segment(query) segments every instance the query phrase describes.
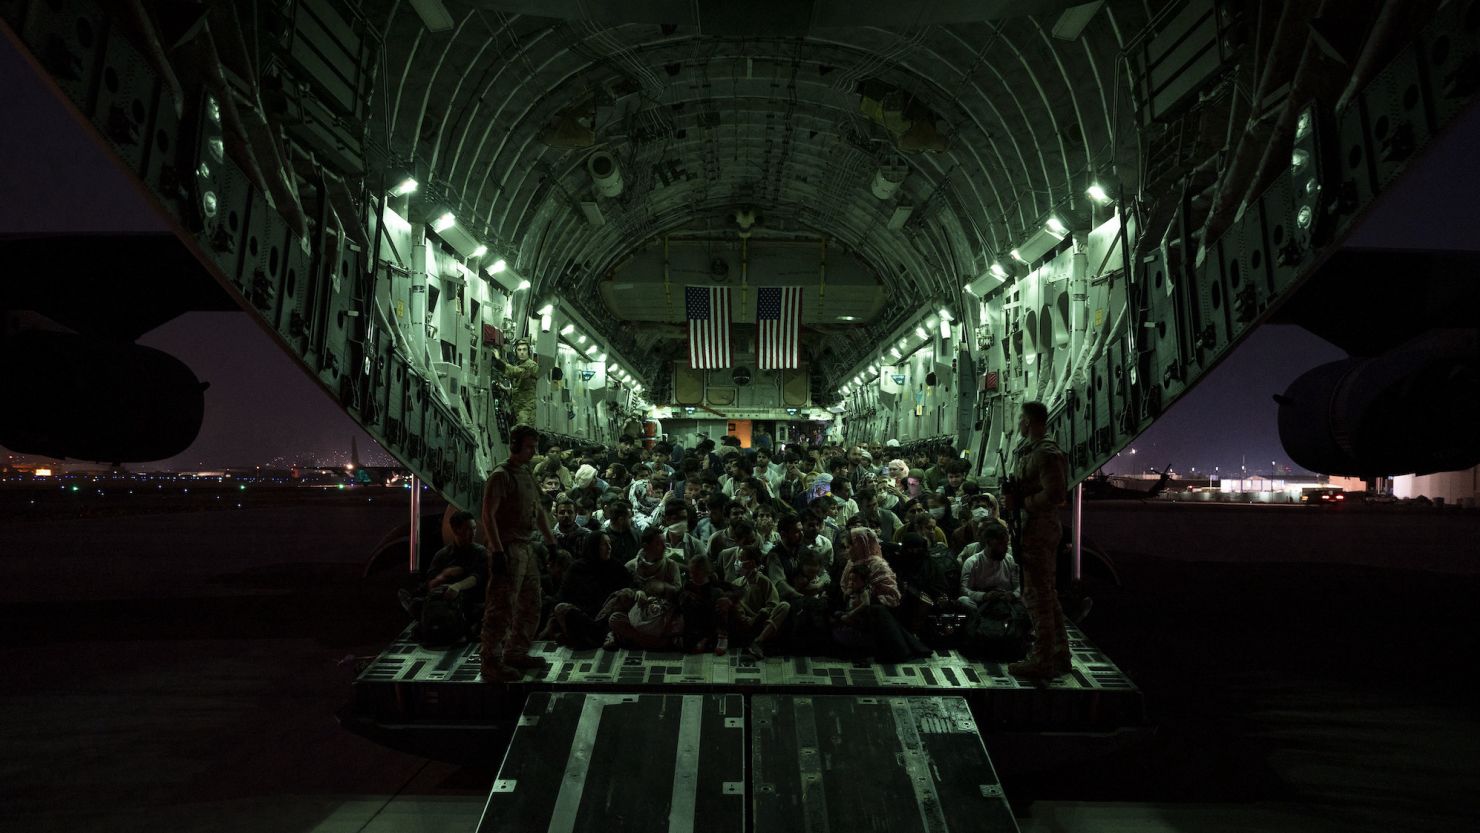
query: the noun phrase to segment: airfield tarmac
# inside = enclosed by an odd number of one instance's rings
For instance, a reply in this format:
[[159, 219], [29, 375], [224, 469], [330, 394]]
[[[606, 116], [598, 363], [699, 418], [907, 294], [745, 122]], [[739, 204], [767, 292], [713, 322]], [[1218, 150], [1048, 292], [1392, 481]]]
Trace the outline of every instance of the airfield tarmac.
[[[0, 814], [8, 830], [470, 831], [476, 823], [495, 766], [456, 766], [383, 749], [338, 727], [333, 715], [347, 700], [354, 657], [375, 653], [403, 624], [392, 596], [395, 576], [361, 577], [370, 548], [406, 514], [395, 496], [317, 492], [225, 510], [160, 512], [144, 506], [96, 517], [9, 517], [0, 528], [0, 621], [8, 637], [0, 653], [0, 747]], [[1469, 830], [1480, 813], [1480, 726], [1469, 669], [1477, 655], [1480, 513], [1362, 511], [1107, 502], [1086, 505], [1087, 537], [1114, 557], [1123, 586], [1096, 583], [1094, 611], [1083, 627], [1142, 687], [1154, 729], [1130, 739], [989, 738], [995, 762], [1024, 831]]]

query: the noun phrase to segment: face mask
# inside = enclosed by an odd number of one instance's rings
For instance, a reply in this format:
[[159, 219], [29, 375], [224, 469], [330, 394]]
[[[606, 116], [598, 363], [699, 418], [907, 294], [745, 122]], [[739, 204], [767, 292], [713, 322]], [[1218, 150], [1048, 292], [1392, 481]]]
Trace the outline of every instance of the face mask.
[[929, 512], [930, 516], [936, 519], [941, 519], [945, 516], [945, 511], [943, 507], [930, 508]]
[[580, 525], [584, 525], [589, 522], [590, 519], [589, 516], [585, 516], [578, 515], [574, 518], [576, 524]]

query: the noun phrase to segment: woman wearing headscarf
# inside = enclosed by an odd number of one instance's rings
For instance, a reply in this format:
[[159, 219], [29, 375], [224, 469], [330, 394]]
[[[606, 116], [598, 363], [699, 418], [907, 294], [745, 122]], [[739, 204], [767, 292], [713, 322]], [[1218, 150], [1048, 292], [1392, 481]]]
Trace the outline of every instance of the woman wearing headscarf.
[[928, 655], [930, 651], [922, 642], [900, 624], [893, 613], [901, 601], [897, 577], [883, 557], [880, 541], [875, 531], [868, 527], [854, 527], [848, 531], [846, 538], [848, 559], [838, 584], [839, 588], [857, 588], [868, 603], [839, 612], [838, 623], [833, 632], [836, 641], [847, 648], [869, 653], [881, 662], [898, 662], [912, 657]]

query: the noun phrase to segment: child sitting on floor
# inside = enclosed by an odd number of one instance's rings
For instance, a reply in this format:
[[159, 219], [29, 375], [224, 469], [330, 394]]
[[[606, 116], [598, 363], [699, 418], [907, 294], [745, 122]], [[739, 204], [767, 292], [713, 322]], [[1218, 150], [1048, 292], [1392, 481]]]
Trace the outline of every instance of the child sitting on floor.
[[869, 644], [869, 638], [862, 615], [872, 600], [867, 584], [861, 571], [846, 571], [841, 579], [844, 598], [844, 609], [833, 613], [833, 639], [844, 646], [859, 647]]
[[690, 653], [703, 653], [712, 647], [716, 655], [726, 655], [728, 647], [728, 634], [723, 622], [728, 616], [732, 603], [726, 596], [719, 582], [714, 579], [712, 561], [703, 554], [690, 558], [687, 564], [687, 580], [679, 592], [678, 608], [683, 620], [682, 647]]
[[676, 635], [681, 632], [682, 622], [676, 607], [677, 587], [666, 582], [654, 581], [632, 594], [632, 605], [627, 610], [613, 613], [609, 620], [610, 631], [602, 647], [610, 651], [620, 647], [632, 647], [650, 650], [660, 650], [672, 647]]
[[823, 568], [823, 556], [809, 546], [803, 550], [799, 559], [800, 576], [796, 589], [804, 596], [812, 598], [821, 597], [825, 595], [830, 584], [830, 576]]

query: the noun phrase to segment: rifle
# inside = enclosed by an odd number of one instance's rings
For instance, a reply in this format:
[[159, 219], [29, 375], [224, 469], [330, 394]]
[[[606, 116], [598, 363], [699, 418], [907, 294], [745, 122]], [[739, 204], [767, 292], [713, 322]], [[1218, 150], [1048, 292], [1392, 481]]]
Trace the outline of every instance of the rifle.
[[1021, 491], [1022, 485], [1015, 475], [1008, 474], [1006, 454], [999, 448], [999, 471], [1005, 472], [1000, 481], [1002, 516], [1008, 526], [1012, 551], [1016, 554], [1021, 553], [1021, 506], [1022, 500]]

